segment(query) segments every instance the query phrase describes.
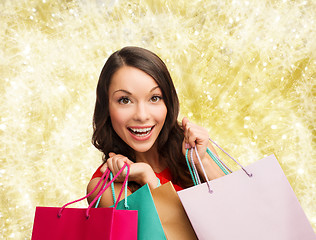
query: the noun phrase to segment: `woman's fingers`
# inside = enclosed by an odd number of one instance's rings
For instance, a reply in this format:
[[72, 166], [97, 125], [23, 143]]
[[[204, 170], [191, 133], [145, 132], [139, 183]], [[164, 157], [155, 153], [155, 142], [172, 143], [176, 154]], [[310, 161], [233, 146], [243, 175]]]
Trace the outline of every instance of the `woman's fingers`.
[[182, 121], [182, 126], [184, 130], [186, 126], [186, 125], [189, 121], [187, 117], [184, 117]]
[[[208, 134], [206, 130], [202, 127], [190, 122], [189, 121], [186, 117], [182, 120], [182, 126], [184, 130], [185, 142], [186, 143], [193, 147], [197, 144], [199, 144], [197, 145], [204, 144], [207, 140], [208, 142]], [[187, 146], [190, 147], [187, 145], [185, 146]]]
[[[114, 152], [110, 152], [109, 155], [109, 157], [104, 165], [101, 169], [104, 172], [108, 167], [114, 176], [124, 167], [124, 166], [126, 162], [129, 166], [130, 165], [134, 163], [131, 161], [126, 157], [122, 155], [113, 153]], [[122, 171], [120, 175], [116, 178], [115, 182], [123, 182], [125, 178], [126, 174], [126, 170]]]
[[195, 146], [197, 142], [196, 142], [198, 139], [199, 133], [198, 135], [199, 129], [196, 128], [196, 126], [191, 126], [193, 125], [188, 123], [187, 125], [189, 125], [188, 127], [187, 130], [186, 139], [188, 143], [191, 147], [195, 147]]
[[102, 173], [103, 173], [107, 170], [108, 166], [109, 165], [105, 162], [102, 166], [100, 170], [101, 172]]
[[208, 133], [206, 129], [193, 123], [189, 122], [189, 121], [185, 116], [182, 121], [182, 125], [184, 132], [184, 140], [183, 145], [184, 149], [187, 149], [196, 146], [199, 154], [201, 158], [203, 158], [205, 154], [208, 143]]
[[193, 142], [193, 147], [190, 143], [189, 138], [190, 125], [189, 121], [185, 116], [182, 121], [182, 126], [184, 131], [185, 143], [185, 147], [187, 148], [194, 147], [194, 143]]

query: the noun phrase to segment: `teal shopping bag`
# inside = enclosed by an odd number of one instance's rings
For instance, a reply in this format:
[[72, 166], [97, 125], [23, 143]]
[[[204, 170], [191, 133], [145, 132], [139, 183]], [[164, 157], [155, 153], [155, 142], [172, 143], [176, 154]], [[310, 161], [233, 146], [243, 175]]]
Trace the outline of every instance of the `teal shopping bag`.
[[[127, 183], [125, 186], [125, 198], [118, 203], [116, 209], [123, 210], [138, 210], [138, 223], [137, 240], [167, 240], [153, 200], [148, 184], [146, 184], [133, 193], [127, 197]], [[114, 184], [111, 185], [114, 204], [116, 203], [114, 189]], [[112, 173], [110, 173], [110, 179], [112, 179]], [[99, 202], [97, 202], [96, 207], [98, 206]]]
[[[128, 210], [138, 210], [138, 240], [161, 240], [166, 239], [166, 237], [153, 200], [148, 184], [146, 184], [132, 194], [127, 197], [128, 206]], [[125, 201], [124, 199], [117, 204], [117, 209], [126, 210]]]

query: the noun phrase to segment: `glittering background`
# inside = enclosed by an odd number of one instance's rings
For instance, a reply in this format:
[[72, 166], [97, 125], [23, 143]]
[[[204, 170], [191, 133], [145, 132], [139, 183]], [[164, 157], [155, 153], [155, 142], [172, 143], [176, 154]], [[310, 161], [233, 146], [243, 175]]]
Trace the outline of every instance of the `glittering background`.
[[[272, 153], [276, 154], [282, 167], [314, 229], [316, 229], [315, 188], [316, 165], [315, 156], [315, 120], [316, 36], [315, 32], [316, 6], [313, 0], [276, 1], [272, 0], [231, 1], [225, 0], [187, 0], [91, 1], [33, 0], [18, 1], [2, 0], [0, 4], [0, 118], [0, 184], [1, 188], [0, 213], [1, 238], [6, 239], [30, 239], [34, 214], [36, 205], [60, 206], [85, 194], [85, 189], [91, 175], [101, 162], [101, 155], [90, 143], [92, 131], [92, 118], [97, 80], [106, 58], [114, 51], [127, 45], [141, 46], [156, 52], [166, 63], [173, 77], [181, 103], [181, 117], [188, 116], [191, 120], [207, 128], [212, 138], [246, 165]], [[87, 203], [83, 202], [76, 205], [85, 207]]]

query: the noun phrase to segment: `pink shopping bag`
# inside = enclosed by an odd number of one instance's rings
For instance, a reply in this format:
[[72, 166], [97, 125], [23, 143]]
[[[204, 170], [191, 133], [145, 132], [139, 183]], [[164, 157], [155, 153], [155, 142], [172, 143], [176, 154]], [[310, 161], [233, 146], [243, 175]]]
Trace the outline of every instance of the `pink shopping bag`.
[[214, 240], [278, 240], [315, 240], [316, 236], [292, 189], [283, 172], [275, 156], [271, 155], [260, 160], [240, 170], [214, 180], [206, 182], [178, 192], [178, 194], [193, 227], [199, 239]]
[[[94, 190], [84, 197], [75, 201], [68, 203], [61, 208], [55, 207], [37, 207], [36, 209], [33, 227], [32, 240], [93, 240], [97, 239], [112, 240], [137, 240], [137, 222], [138, 212], [134, 210], [116, 210], [117, 204], [112, 208], [91, 208], [97, 200], [124, 169], [127, 166], [127, 174], [120, 193], [118, 198], [120, 198], [127, 180], [129, 171], [129, 166], [125, 165], [112, 180], [108, 182], [104, 189], [103, 188], [108, 178], [110, 170], [108, 170], [104, 173]], [[104, 179], [102, 189], [91, 203], [88, 208], [67, 208], [65, 207], [71, 204], [77, 202], [89, 197], [98, 187]]]

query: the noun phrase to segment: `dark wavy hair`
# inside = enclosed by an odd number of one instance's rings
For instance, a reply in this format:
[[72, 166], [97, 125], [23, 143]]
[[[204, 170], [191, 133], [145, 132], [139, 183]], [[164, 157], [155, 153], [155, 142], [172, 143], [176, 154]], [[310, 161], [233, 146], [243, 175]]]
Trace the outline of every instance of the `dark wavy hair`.
[[193, 185], [191, 180], [186, 162], [182, 152], [182, 142], [184, 138], [184, 134], [182, 129], [177, 120], [179, 112], [179, 100], [172, 80], [169, 72], [165, 64], [157, 55], [150, 51], [139, 47], [126, 47], [113, 53], [106, 62], [101, 72], [96, 91], [96, 101], [93, 119], [93, 131], [92, 141], [93, 145], [103, 153], [103, 160], [106, 161], [109, 152], [114, 152], [117, 154], [121, 154], [127, 157], [132, 161], [136, 162], [134, 150], [125, 143], [116, 133], [113, 128], [109, 114], [109, 97], [108, 92], [112, 77], [114, 73], [124, 66], [128, 66], [137, 68], [151, 76], [156, 81], [162, 92], [164, 102], [167, 108], [167, 113], [164, 125], [157, 139], [157, 148], [160, 159], [169, 169], [171, 173], [173, 182], [183, 187], [187, 187]]

